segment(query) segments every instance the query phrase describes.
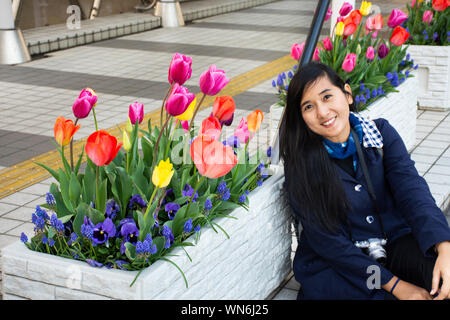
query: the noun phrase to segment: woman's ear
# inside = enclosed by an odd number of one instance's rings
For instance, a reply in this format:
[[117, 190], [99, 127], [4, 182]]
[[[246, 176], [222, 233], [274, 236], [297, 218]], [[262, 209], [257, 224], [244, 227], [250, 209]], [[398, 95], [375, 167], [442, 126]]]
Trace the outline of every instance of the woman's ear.
[[346, 94], [346, 97], [349, 104], [352, 104], [353, 102], [353, 100], [352, 91], [350, 86], [347, 82], [344, 86], [344, 90], [349, 94]]

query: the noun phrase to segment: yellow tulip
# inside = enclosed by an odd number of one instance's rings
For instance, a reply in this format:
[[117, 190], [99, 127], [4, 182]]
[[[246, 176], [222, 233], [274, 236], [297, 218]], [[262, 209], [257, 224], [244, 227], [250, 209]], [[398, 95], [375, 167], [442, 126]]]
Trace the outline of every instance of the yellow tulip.
[[335, 32], [337, 36], [342, 36], [344, 32], [344, 28], [345, 26], [343, 22], [341, 21], [342, 22], [337, 23]]
[[161, 160], [158, 165], [154, 169], [152, 176], [152, 181], [155, 186], [159, 188], [163, 188], [165, 187], [169, 184], [174, 173], [173, 166], [170, 162], [169, 158], [167, 158], [166, 161]]
[[128, 118], [126, 126], [126, 131], [131, 134], [131, 133], [133, 130], [133, 126], [129, 117]]
[[123, 131], [123, 147], [127, 152], [131, 149], [131, 145], [130, 140], [126, 131]]
[[361, 5], [360, 10], [359, 10], [362, 16], [367, 16], [370, 12], [371, 7], [372, 3], [367, 1], [362, 1]]
[[185, 112], [177, 116], [174, 117], [178, 119], [181, 121], [186, 121], [190, 120], [193, 116], [194, 111], [196, 104], [196, 98], [193, 99], [195, 100], [193, 100], [185, 111]]

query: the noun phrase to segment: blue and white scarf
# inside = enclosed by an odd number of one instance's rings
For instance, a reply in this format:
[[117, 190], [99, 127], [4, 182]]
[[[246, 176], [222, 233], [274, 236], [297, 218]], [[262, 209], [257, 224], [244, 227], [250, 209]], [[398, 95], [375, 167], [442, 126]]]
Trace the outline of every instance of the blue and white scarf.
[[[374, 121], [366, 119], [356, 113], [350, 112], [349, 119], [351, 128], [355, 131], [359, 139], [359, 143], [363, 145], [366, 148], [383, 148], [383, 139]], [[348, 140], [343, 143], [334, 143], [327, 139], [323, 139], [323, 143], [331, 158], [344, 159], [352, 155], [353, 161], [353, 165], [355, 172], [357, 167], [357, 155], [355, 142], [352, 135], [350, 133]]]

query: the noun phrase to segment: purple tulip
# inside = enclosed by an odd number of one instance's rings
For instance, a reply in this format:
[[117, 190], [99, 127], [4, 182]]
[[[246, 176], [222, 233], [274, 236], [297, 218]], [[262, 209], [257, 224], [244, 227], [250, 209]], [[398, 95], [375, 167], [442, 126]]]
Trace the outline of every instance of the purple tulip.
[[219, 93], [228, 83], [231, 79], [226, 78], [225, 71], [220, 69], [216, 69], [216, 65], [211, 65], [208, 70], [202, 73], [200, 77], [200, 88], [203, 93], [210, 96], [213, 96]]
[[114, 237], [115, 235], [115, 226], [111, 219], [110, 218], [106, 218], [103, 222], [99, 223], [93, 228], [92, 241], [96, 244], [101, 244], [107, 241], [110, 237]]
[[177, 83], [175, 83], [172, 91], [165, 105], [166, 111], [172, 116], [176, 116], [180, 115], [184, 113], [195, 98], [195, 94], [189, 92], [188, 88], [181, 86]]
[[383, 45], [382, 43], [378, 50], [378, 56], [382, 59], [387, 56], [389, 52], [389, 48], [383, 43]]
[[135, 124], [137, 120], [139, 123], [139, 124], [143, 121], [144, 113], [144, 105], [140, 103], [136, 102], [135, 102], [129, 106], [129, 117], [132, 124]]
[[86, 118], [89, 114], [92, 108], [96, 105], [97, 101], [97, 96], [93, 90], [88, 88], [87, 89], [83, 89], [80, 93], [78, 97], [75, 101], [72, 108], [73, 109], [73, 113], [76, 118], [81, 119]]

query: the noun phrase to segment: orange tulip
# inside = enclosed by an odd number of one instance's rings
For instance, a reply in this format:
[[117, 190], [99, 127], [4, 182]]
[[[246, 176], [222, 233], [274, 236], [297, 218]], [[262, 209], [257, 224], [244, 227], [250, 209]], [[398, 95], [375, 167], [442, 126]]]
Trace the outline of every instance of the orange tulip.
[[230, 146], [225, 146], [220, 142], [209, 136], [200, 134], [192, 143], [190, 149], [190, 153], [193, 161], [199, 173], [203, 176], [213, 179], [226, 175], [237, 163], [237, 158], [233, 150]]
[[80, 125], [75, 126], [72, 120], [65, 119], [62, 115], [56, 119], [54, 127], [54, 133], [55, 139], [58, 144], [62, 146], [65, 146], [69, 144], [73, 136], [80, 127]]
[[254, 111], [247, 116], [247, 122], [248, 130], [253, 133], [255, 133], [259, 128], [263, 120], [263, 114], [261, 110], [258, 109]]
[[100, 130], [93, 133], [88, 137], [87, 142], [85, 146], [85, 150], [88, 157], [98, 166], [108, 165], [116, 156], [123, 143], [117, 143], [117, 139], [104, 130]]
[[345, 24], [344, 31], [344, 33], [343, 33], [345, 37], [349, 37], [348, 36], [353, 34], [356, 31], [357, 27], [355, 24], [350, 22], [351, 23]]
[[391, 36], [390, 41], [393, 45], [397, 46], [401, 46], [407, 40], [409, 36], [409, 32], [405, 31], [407, 30], [400, 26], [397, 26], [393, 31], [392, 35]]

